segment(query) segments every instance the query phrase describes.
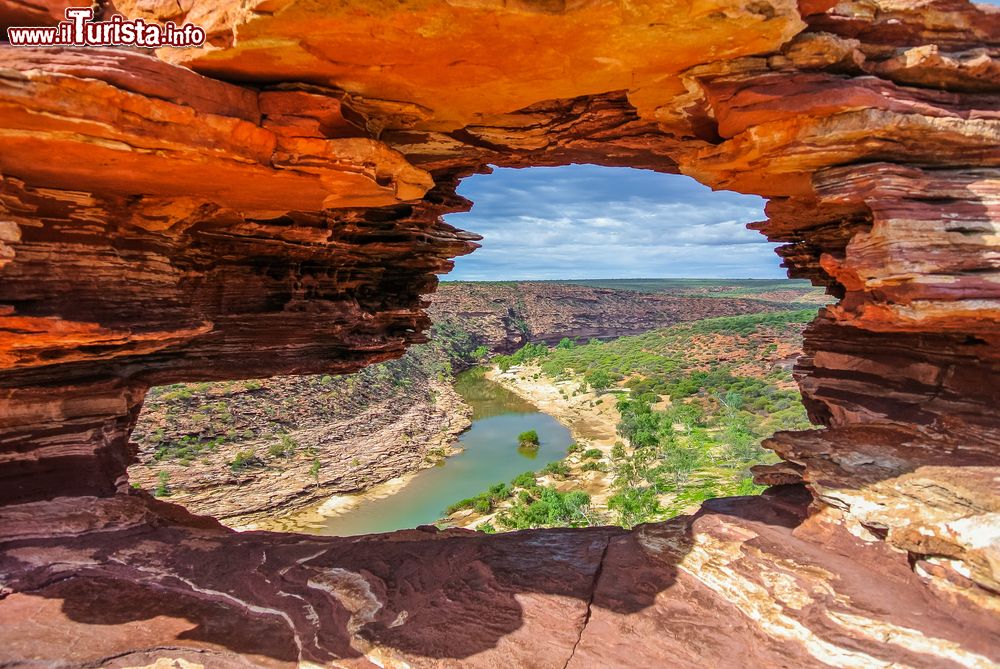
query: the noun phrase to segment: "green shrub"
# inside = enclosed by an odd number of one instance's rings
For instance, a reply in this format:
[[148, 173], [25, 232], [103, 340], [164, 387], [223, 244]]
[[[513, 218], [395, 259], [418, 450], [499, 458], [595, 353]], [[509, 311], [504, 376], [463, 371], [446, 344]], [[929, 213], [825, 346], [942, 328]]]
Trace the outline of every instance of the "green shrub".
[[552, 488], [541, 488], [537, 498], [520, 499], [506, 511], [500, 512], [497, 516], [497, 524], [506, 529], [523, 529], [535, 527], [568, 526], [580, 526], [589, 524], [586, 511], [590, 504], [590, 497], [583, 491], [560, 492]]
[[541, 445], [537, 431], [533, 430], [529, 430], [518, 434], [518, 443], [521, 448], [535, 448]]
[[256, 456], [254, 450], [244, 450], [237, 453], [234, 458], [229, 464], [232, 471], [236, 473], [250, 467], [257, 466], [261, 464], [259, 460]]
[[632, 487], [622, 489], [610, 497], [608, 503], [609, 509], [617, 512], [619, 523], [623, 526], [629, 528], [637, 524], [651, 520], [653, 516], [661, 510], [660, 504], [653, 490], [649, 488], [641, 488]]
[[293, 455], [298, 446], [293, 438], [286, 434], [280, 436], [279, 441], [273, 443], [268, 446], [268, 454], [273, 457], [289, 457]]
[[743, 496], [758, 495], [766, 489], [766, 486], [754, 484], [752, 477], [743, 477], [731, 493], [736, 496]]
[[561, 460], [552, 462], [546, 465], [541, 471], [542, 474], [550, 474], [561, 477], [568, 475], [570, 470], [567, 464]]
[[506, 499], [512, 495], [512, 491], [508, 484], [502, 482], [493, 485], [485, 492], [474, 497], [466, 498], [447, 507], [445, 511], [445, 515], [450, 515], [458, 511], [465, 509], [472, 509], [481, 513], [488, 513], [492, 511], [498, 503]]
[[498, 501], [506, 498], [511, 495], [511, 490], [507, 483], [501, 482], [493, 485], [488, 489], [488, 494], [491, 499]]
[[600, 449], [596, 448], [592, 448], [585, 451], [582, 455], [583, 459], [599, 459], [603, 457], [603, 453]]
[[525, 488], [533, 488], [537, 486], [536, 477], [536, 473], [528, 471], [521, 474], [516, 477], [511, 481], [511, 485], [513, 486]]
[[624, 444], [621, 442], [616, 442], [613, 447], [611, 452], [611, 456], [612, 460], [617, 461], [624, 459], [626, 455]]
[[155, 497], [163, 497], [168, 496], [172, 493], [169, 488], [169, 482], [170, 476], [169, 472], [160, 470], [157, 476], [158, 484], [153, 493]]
[[584, 381], [597, 392], [600, 392], [609, 388], [612, 384], [613, 380], [611, 376], [607, 371], [599, 369], [589, 373], [584, 377]]
[[465, 498], [448, 506], [445, 511], [445, 515], [452, 515], [458, 511], [470, 508], [473, 508], [476, 502], [476, 498]]

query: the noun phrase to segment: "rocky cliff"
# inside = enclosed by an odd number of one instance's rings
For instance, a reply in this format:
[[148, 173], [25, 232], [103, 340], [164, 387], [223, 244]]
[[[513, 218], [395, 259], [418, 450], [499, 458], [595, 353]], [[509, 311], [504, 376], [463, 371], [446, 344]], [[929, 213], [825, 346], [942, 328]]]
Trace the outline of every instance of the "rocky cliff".
[[455, 440], [471, 423], [471, 410], [452, 387], [446, 359], [426, 344], [411, 349], [400, 359], [367, 367], [355, 375], [280, 376], [258, 380], [172, 385], [150, 391], [131, 437], [137, 446], [137, 462], [127, 470], [131, 485], [181, 505], [193, 513], [212, 516], [229, 526], [242, 528], [322, 502], [334, 494], [355, 493], [425, 467], [433, 467], [454, 451]]
[[654, 293], [645, 293], [552, 282], [517, 282], [513, 283], [444, 283], [438, 289], [427, 312], [435, 323], [452, 323], [473, 334], [477, 343], [485, 345], [495, 352], [509, 353], [530, 341], [554, 344], [566, 337], [583, 340], [631, 335], [691, 320], [794, 308], [794, 300], [803, 298], [803, 291], [789, 291], [790, 302], [772, 302], [764, 300], [683, 296]]
[[[106, 666], [492, 666], [502, 662], [541, 666], [992, 666], [1000, 662], [1000, 418], [1000, 270], [996, 251], [1000, 237], [1000, 13], [959, 0], [720, 0], [667, 2], [436, 0], [407, 3], [284, 0], [155, 2], [120, 0], [116, 8], [129, 16], [200, 23], [210, 34], [206, 47], [147, 55], [123, 50], [3, 49], [0, 66], [0, 559], [3, 658], [5, 665]], [[454, 256], [473, 250], [475, 238], [444, 224], [439, 215], [469, 206], [454, 190], [461, 177], [497, 166], [559, 165], [573, 161], [686, 173], [711, 186], [766, 196], [768, 220], [754, 226], [775, 242], [790, 274], [826, 286], [838, 300], [808, 328], [797, 378], [817, 431], [778, 434], [769, 444], [788, 461], [757, 476], [785, 486], [762, 499], [715, 501], [693, 517], [633, 531], [542, 532], [491, 537], [416, 532], [341, 541], [266, 534], [238, 535], [127, 490], [128, 435], [150, 384], [350, 370], [400, 355], [429, 326], [424, 299]], [[0, 24], [58, 16], [63, 1], [2, 0]]]

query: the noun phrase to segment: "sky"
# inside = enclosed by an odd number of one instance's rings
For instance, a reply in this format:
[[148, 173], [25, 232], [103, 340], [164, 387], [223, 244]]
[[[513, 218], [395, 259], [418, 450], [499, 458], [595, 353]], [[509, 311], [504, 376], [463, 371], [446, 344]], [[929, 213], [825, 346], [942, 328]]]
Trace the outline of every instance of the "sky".
[[497, 169], [491, 175], [475, 175], [462, 181], [458, 192], [475, 203], [470, 213], [448, 215], [446, 219], [451, 225], [483, 235], [482, 248], [456, 260], [456, 269], [443, 278], [450, 280], [480, 280], [685, 277], [700, 278], [785, 278], [773, 248], [760, 233], [744, 229], [746, 223], [765, 219], [762, 198], [727, 192], [714, 192], [689, 177], [624, 168], [607, 168], [588, 165], [572, 165], [553, 168]]

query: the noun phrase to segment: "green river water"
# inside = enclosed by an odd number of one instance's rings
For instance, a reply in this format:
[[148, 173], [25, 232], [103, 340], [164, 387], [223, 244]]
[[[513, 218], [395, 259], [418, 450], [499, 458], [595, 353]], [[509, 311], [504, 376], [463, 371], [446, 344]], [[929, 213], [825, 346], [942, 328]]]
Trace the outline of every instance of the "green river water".
[[[455, 389], [473, 409], [473, 424], [459, 439], [463, 452], [448, 458], [438, 466], [420, 471], [407, 485], [388, 497], [367, 501], [343, 514], [328, 518], [315, 531], [324, 535], [348, 536], [391, 531], [433, 523], [442, 517], [450, 504], [485, 491], [491, 484], [510, 480], [522, 472], [538, 469], [565, 456], [572, 439], [569, 431], [554, 418], [542, 412], [510, 391], [484, 377], [482, 369], [472, 369], [457, 376]], [[541, 446], [534, 452], [520, 451], [517, 446], [517, 437], [522, 431], [537, 430]]]

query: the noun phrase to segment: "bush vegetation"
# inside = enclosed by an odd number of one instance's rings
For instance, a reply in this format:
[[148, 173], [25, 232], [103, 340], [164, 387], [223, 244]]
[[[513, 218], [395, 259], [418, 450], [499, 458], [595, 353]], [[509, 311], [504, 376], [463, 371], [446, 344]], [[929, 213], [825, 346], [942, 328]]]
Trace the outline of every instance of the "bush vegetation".
[[541, 444], [536, 430], [529, 430], [518, 434], [518, 443], [521, 448], [537, 448]]
[[298, 446], [294, 439], [289, 435], [286, 434], [281, 436], [277, 442], [272, 442], [268, 447], [268, 454], [273, 457], [291, 457], [295, 452]]
[[243, 470], [249, 468], [262, 465], [262, 463], [253, 450], [244, 450], [236, 453], [233, 459], [229, 464], [230, 468], [234, 473], [238, 473]]
[[[749, 466], [777, 459], [759, 444], [776, 430], [806, 429], [811, 426], [788, 371], [767, 361], [778, 349], [778, 342], [798, 343], [802, 326], [816, 315], [813, 309], [701, 320], [607, 342], [576, 343], [565, 339], [552, 349], [532, 343], [511, 355], [494, 358], [501, 369], [528, 364], [536, 365], [542, 374], [554, 380], [581, 379], [596, 392], [618, 388], [616, 406], [619, 416], [617, 432], [621, 439], [606, 459], [602, 450], [573, 445], [567, 451], [580, 454], [580, 471], [610, 471], [613, 480], [606, 512], [592, 510], [589, 497], [582, 491], [561, 492], [537, 485], [535, 473], [526, 473], [516, 478], [505, 491], [507, 501], [491, 522], [490, 531], [612, 522], [624, 526], [674, 517], [708, 498], [727, 495], [753, 495], [764, 490], [749, 477]], [[564, 460], [543, 467], [539, 474], [564, 479], [572, 471]], [[501, 501], [492, 496], [476, 510], [494, 510]], [[728, 352], [725, 363], [719, 362], [719, 354]], [[729, 346], [720, 352], [711, 347]]]
[[169, 487], [170, 474], [168, 472], [160, 470], [157, 476], [158, 484], [153, 493], [155, 497], [160, 497], [169, 496], [171, 493]]

